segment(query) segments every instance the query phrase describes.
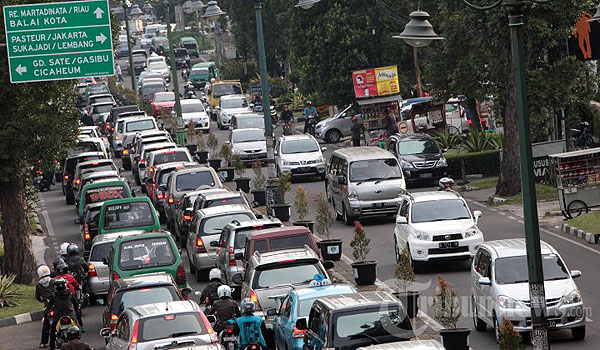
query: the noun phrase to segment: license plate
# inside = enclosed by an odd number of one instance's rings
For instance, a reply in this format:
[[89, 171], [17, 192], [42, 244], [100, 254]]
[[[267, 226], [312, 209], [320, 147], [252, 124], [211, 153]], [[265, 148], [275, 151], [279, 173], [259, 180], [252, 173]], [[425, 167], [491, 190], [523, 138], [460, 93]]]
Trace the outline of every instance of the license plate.
[[556, 326], [556, 320], [549, 320], [548, 323], [548, 327], [551, 328], [555, 328]]
[[442, 242], [440, 243], [439, 244], [439, 248], [442, 249], [455, 248], [459, 247], [459, 242]]
[[224, 337], [223, 340], [225, 342], [233, 342], [237, 341], [237, 338], [234, 336], [226, 336], [228, 337]]
[[420, 178], [432, 178], [433, 176], [433, 174], [431, 173], [423, 173], [425, 174], [420, 174]]
[[372, 206], [375, 207], [384, 207], [385, 205], [385, 203], [383, 202], [379, 203], [373, 203]]

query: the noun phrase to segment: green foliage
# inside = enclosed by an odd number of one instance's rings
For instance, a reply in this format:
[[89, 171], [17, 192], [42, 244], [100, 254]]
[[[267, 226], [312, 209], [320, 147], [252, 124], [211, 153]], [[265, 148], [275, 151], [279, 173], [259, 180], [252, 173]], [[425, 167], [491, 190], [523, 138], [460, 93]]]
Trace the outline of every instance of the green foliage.
[[520, 334], [514, 328], [512, 324], [509, 320], [505, 318], [499, 326], [500, 340], [498, 344], [500, 350], [520, 350], [525, 348], [525, 344], [521, 344], [522, 338]]
[[300, 221], [303, 221], [308, 214], [309, 209], [308, 202], [308, 196], [305, 188], [300, 184], [296, 190], [295, 197], [295, 206], [298, 217]]
[[[225, 160], [227, 164], [232, 164], [232, 152], [230, 144], [226, 144], [228, 143], [222, 145], [220, 150], [219, 155]], [[211, 132], [211, 136], [213, 135]], [[209, 140], [210, 142], [210, 138], [209, 136]]]
[[491, 134], [477, 131], [473, 131], [464, 135], [462, 141], [462, 146], [469, 152], [481, 152], [487, 150], [493, 149], [493, 145], [490, 142]]
[[262, 170], [262, 164], [260, 160], [256, 160], [252, 165], [252, 169], [254, 173], [254, 180], [253, 178], [254, 188], [257, 190], [264, 190], [266, 185], [266, 178]]
[[207, 140], [207, 146], [211, 149], [211, 153], [210, 156], [214, 158], [217, 157], [218, 140], [214, 134], [215, 133], [210, 133]]
[[370, 239], [366, 236], [363, 225], [358, 221], [354, 221], [354, 236], [350, 244], [352, 250], [352, 254], [356, 262], [365, 262], [370, 251]]
[[17, 298], [18, 294], [14, 289], [13, 285], [16, 275], [12, 274], [13, 275], [0, 275], [0, 308], [7, 307], [15, 306], [16, 304], [15, 299]]
[[204, 151], [206, 147], [206, 145], [204, 139], [204, 134], [202, 130], [199, 130], [196, 135], [196, 143], [198, 151]]
[[289, 172], [284, 172], [277, 180], [277, 192], [280, 199], [282, 203], [285, 202], [285, 193], [287, 193], [291, 188], [291, 173]]
[[452, 134], [447, 130], [442, 133], [437, 132], [434, 136], [435, 139], [440, 147], [445, 149], [449, 149], [456, 148], [460, 140], [459, 136], [455, 134]]
[[409, 251], [407, 246], [402, 251], [399, 259], [396, 265], [394, 273], [394, 277], [396, 278], [396, 284], [401, 291], [406, 292], [408, 288], [415, 280], [415, 272], [411, 264]]
[[456, 328], [456, 325], [461, 316], [460, 306], [457, 293], [450, 282], [446, 281], [438, 274], [437, 278], [438, 280], [438, 285], [435, 291], [433, 303], [435, 311], [435, 318], [440, 324], [446, 328]]
[[235, 173], [237, 178], [239, 178], [243, 177], [245, 168], [245, 165], [241, 158], [239, 154], [236, 154], [231, 157], [231, 161], [233, 166], [235, 169]]
[[315, 201], [317, 205], [316, 209], [315, 226], [315, 230], [316, 234], [326, 239], [330, 239], [330, 229], [334, 221], [334, 217], [329, 205], [322, 192], [316, 196]]
[[447, 173], [454, 178], [461, 178], [461, 159], [464, 163], [467, 174], [482, 174], [488, 176], [497, 176], [500, 172], [500, 150], [491, 150], [487, 151], [470, 153], [451, 153], [449, 152], [445, 154], [448, 164]]

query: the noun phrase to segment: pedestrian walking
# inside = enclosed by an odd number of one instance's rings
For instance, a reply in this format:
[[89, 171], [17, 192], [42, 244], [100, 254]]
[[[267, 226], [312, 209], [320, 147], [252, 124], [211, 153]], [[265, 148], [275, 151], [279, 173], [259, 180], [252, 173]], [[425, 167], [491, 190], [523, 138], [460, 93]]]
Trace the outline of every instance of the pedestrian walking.
[[391, 113], [390, 113], [389, 109], [385, 109], [384, 111], [384, 115], [383, 124], [386, 130], [387, 135], [388, 137], [393, 135], [398, 132], [397, 120], [396, 120], [395, 116]]
[[362, 123], [360, 123], [358, 116], [354, 116], [352, 119], [351, 131], [352, 139], [352, 146], [356, 147], [360, 146], [361, 136], [364, 132], [364, 127]]
[[115, 68], [117, 76], [118, 82], [124, 82], [121, 68], [119, 64], [118, 65], [117, 63]]

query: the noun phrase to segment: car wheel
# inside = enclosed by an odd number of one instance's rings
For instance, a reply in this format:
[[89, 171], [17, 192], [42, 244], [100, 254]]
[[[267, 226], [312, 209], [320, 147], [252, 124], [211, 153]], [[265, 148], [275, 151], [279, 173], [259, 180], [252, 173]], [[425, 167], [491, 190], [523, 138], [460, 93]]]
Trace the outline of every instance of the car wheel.
[[340, 131], [336, 129], [332, 129], [327, 132], [325, 136], [325, 141], [328, 143], [336, 143], [340, 141], [342, 135], [341, 135]]
[[336, 221], [340, 221], [343, 220], [343, 216], [340, 214], [338, 212], [335, 206], [335, 202], [332, 198], [331, 201], [332, 205], [335, 215], [335, 216]]
[[501, 338], [499, 325], [498, 320], [494, 312], [493, 317], [493, 322], [495, 338], [497, 343], [499, 343]]
[[487, 324], [478, 317], [478, 312], [477, 307], [475, 304], [474, 297], [472, 297], [471, 302], [472, 307], [473, 317], [474, 326], [477, 332], [484, 332], [487, 328]]
[[352, 216], [348, 215], [347, 211], [344, 205], [342, 205], [342, 210], [343, 220], [346, 225], [351, 225], [354, 223], [354, 219]]
[[574, 340], [583, 340], [585, 337], [585, 326], [579, 326], [581, 327], [572, 328], [571, 330], [572, 336]]

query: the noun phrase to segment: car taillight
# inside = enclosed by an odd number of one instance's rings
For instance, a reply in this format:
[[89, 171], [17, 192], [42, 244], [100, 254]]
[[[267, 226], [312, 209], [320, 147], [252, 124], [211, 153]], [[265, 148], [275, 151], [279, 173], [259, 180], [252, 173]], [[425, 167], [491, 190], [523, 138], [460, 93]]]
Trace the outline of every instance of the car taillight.
[[122, 154], [125, 155], [129, 154], [129, 150], [127, 149], [123, 149]]
[[304, 338], [304, 337], [306, 330], [300, 330], [295, 327], [293, 329], [293, 338]]
[[70, 322], [70, 318], [66, 317], [65, 317], [61, 318], [61, 319], [60, 323], [65, 324], [69, 324]]
[[170, 197], [168, 199], [168, 203], [171, 204], [175, 203], [174, 202], [174, 198]]
[[234, 248], [233, 246], [229, 246], [229, 266], [236, 266], [237, 264], [235, 259]]
[[196, 252], [199, 253], [206, 253], [206, 249], [204, 244], [202, 238], [198, 236], [196, 242]]
[[88, 269], [88, 277], [97, 277], [97, 273], [93, 264], [89, 264]]
[[68, 181], [69, 179], [69, 175], [64, 175], [64, 177], [63, 177], [65, 181]]
[[110, 130], [111, 129], [111, 125], [112, 124], [108, 123], [106, 125], [106, 130]]
[[261, 308], [256, 294], [251, 288], [249, 294], [250, 298], [255, 304], [255, 311], [257, 311], [261, 310]]
[[186, 283], [186, 274], [185, 270], [184, 265], [182, 262], [178, 267], [177, 269], [176, 276], [175, 280], [177, 285], [182, 285]]
[[118, 273], [114, 272], [111, 273], [111, 278], [114, 282], [114, 280], [118, 280], [120, 277]]
[[193, 217], [189, 214], [184, 214], [183, 216], [183, 220], [188, 221], [192, 220]]
[[86, 223], [84, 225], [84, 239], [86, 240], [90, 240], [91, 238], [89, 232], [89, 225], [90, 224]]
[[164, 194], [160, 192], [158, 192], [157, 195], [157, 199], [162, 199], [164, 198]]
[[138, 338], [139, 320], [136, 320], [134, 324], [130, 344], [128, 348], [128, 350], [132, 350], [137, 349]]
[[119, 136], [117, 135], [116, 134], [114, 139], [116, 140], [119, 140]]
[[219, 343], [219, 338], [217, 334], [214, 331], [211, 324], [203, 313], [200, 313], [200, 316], [210, 337], [211, 341], [211, 343], [216, 344], [214, 343]]
[[81, 182], [80, 178], [77, 178], [75, 181], [75, 185], [79, 185]]
[[153, 167], [148, 170], [150, 173], [154, 172], [154, 167]]
[[49, 313], [49, 317], [52, 318], [54, 315], [54, 310], [51, 310]]
[[143, 159], [142, 158], [139, 162], [140, 165], [145, 165], [145, 160]]

